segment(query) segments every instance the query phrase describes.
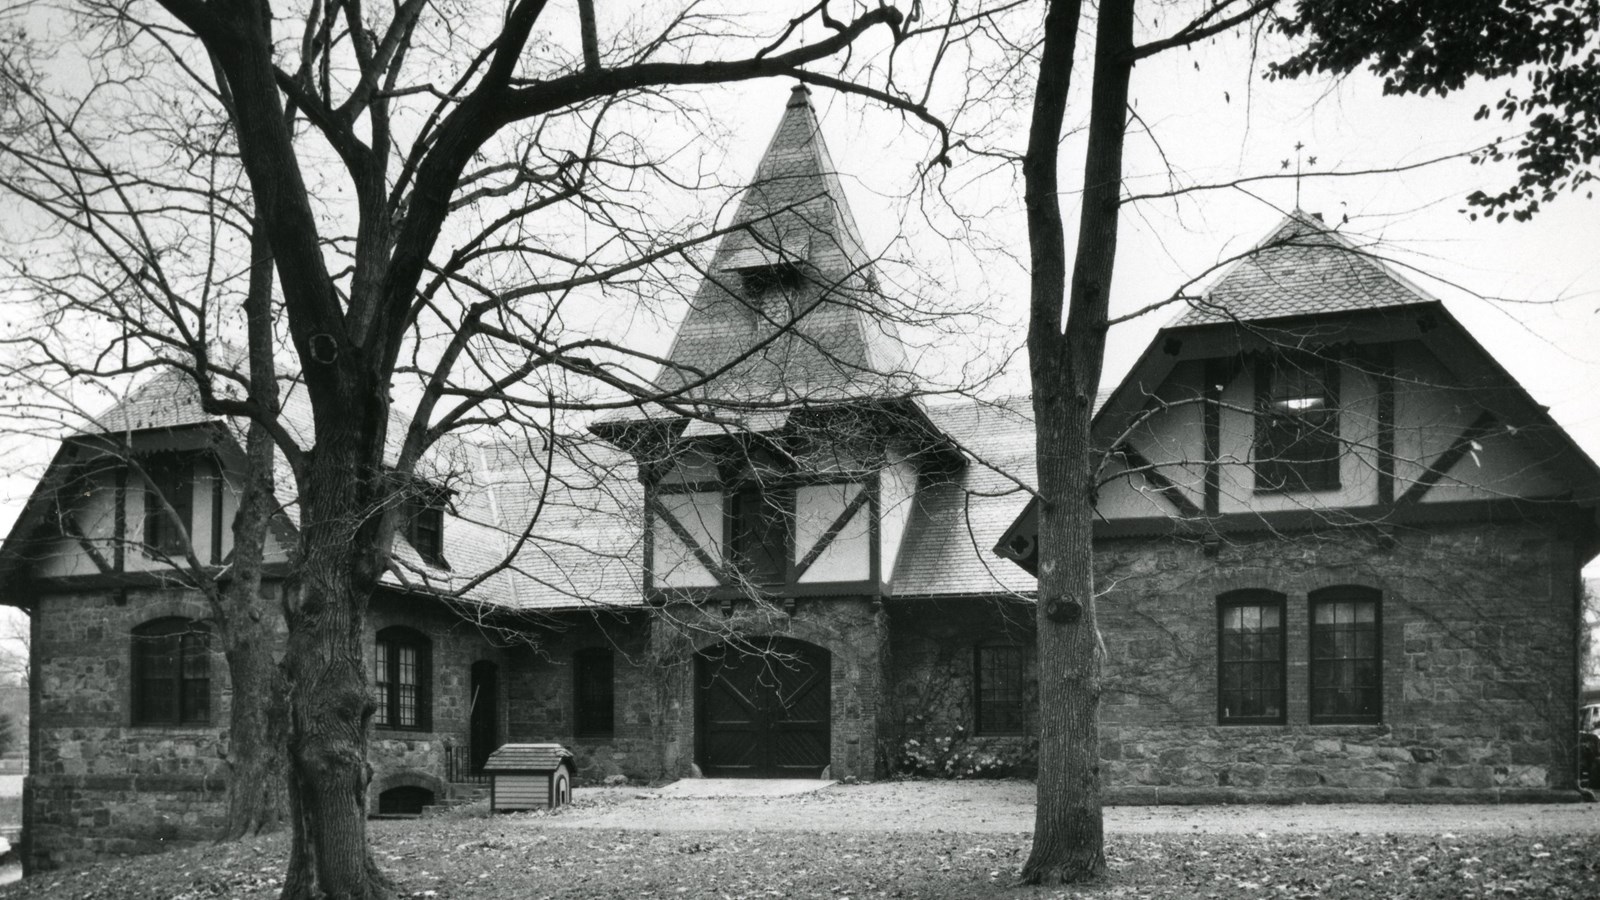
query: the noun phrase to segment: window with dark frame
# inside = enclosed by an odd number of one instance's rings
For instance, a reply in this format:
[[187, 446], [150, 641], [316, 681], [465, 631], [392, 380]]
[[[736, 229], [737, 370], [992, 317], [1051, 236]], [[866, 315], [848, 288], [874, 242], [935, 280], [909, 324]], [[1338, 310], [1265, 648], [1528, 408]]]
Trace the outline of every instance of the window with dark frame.
[[611, 738], [614, 734], [614, 656], [610, 648], [592, 648], [578, 651], [574, 656], [575, 736], [583, 738]]
[[985, 643], [975, 647], [975, 732], [979, 735], [1016, 735], [1024, 732], [1025, 676], [1025, 654], [1023, 648], [1015, 645]]
[[431, 724], [431, 699], [429, 690], [431, 675], [431, 644], [425, 636], [409, 628], [394, 626], [377, 633], [372, 660], [375, 710], [372, 723], [380, 727], [399, 730], [428, 730]]
[[1339, 587], [1314, 591], [1310, 597], [1311, 635], [1310, 666], [1310, 720], [1313, 724], [1378, 723], [1382, 717], [1381, 614], [1381, 593], [1367, 588]]
[[183, 534], [166, 511], [163, 501], [172, 507], [186, 530], [193, 527], [194, 458], [192, 454], [160, 453], [139, 461], [146, 479], [143, 521], [143, 545], [147, 555], [174, 557], [183, 555], [186, 549]]
[[1268, 591], [1249, 590], [1231, 592], [1220, 597], [1218, 607], [1218, 724], [1281, 724], [1285, 723], [1285, 645], [1284, 596]]
[[431, 565], [443, 567], [447, 565], [444, 553], [444, 512], [442, 503], [429, 502], [419, 499], [406, 500], [403, 511], [406, 539], [424, 561]]
[[1268, 492], [1329, 490], [1340, 487], [1340, 454], [1337, 378], [1338, 368], [1332, 361], [1309, 354], [1285, 354], [1259, 361], [1257, 368], [1257, 424], [1254, 452], [1255, 490]]
[[164, 618], [140, 625], [132, 630], [132, 724], [137, 725], [204, 725], [210, 723], [210, 633], [205, 623], [185, 618]]
[[742, 576], [758, 584], [782, 584], [787, 580], [788, 572], [792, 492], [755, 485], [748, 485], [731, 493], [729, 544], [732, 564]]

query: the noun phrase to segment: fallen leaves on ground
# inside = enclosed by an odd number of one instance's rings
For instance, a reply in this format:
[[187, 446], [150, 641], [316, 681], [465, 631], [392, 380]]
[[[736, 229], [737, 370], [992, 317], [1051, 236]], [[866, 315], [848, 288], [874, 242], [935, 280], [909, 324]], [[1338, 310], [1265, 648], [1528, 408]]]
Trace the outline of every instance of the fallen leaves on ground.
[[[849, 898], [1177, 898], [1412, 898], [1422, 900], [1473, 898], [1561, 900], [1600, 897], [1600, 837], [1589, 835], [1112, 835], [1107, 842], [1108, 875], [1098, 884], [1067, 889], [1016, 886], [1029, 846], [1029, 835], [926, 833], [600, 831], [549, 828], [548, 815], [453, 815], [436, 819], [372, 822], [374, 857], [396, 883], [396, 897], [423, 900], [531, 900], [542, 898], [716, 898], [723, 900], [802, 897]], [[193, 900], [274, 898], [279, 890], [286, 845], [282, 835], [38, 875], [0, 890], [0, 900]]]

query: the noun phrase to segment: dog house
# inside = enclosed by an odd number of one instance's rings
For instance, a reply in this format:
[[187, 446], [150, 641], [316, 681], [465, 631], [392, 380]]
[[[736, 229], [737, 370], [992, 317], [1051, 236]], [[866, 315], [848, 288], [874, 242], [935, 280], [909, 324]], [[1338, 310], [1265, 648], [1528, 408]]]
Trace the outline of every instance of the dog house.
[[558, 743], [541, 744], [506, 744], [491, 753], [483, 767], [483, 772], [491, 777], [491, 811], [521, 811], [537, 809], [552, 809], [570, 802], [575, 766], [572, 753]]

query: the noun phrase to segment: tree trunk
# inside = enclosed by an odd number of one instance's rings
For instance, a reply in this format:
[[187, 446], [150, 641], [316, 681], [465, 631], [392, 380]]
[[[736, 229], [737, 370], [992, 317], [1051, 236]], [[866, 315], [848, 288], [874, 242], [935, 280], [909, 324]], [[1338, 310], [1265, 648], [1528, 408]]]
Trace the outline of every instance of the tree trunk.
[[[251, 421], [246, 432], [244, 477], [233, 525], [233, 579], [221, 590], [218, 617], [233, 690], [229, 735], [229, 806], [222, 839], [231, 840], [281, 828], [286, 816], [286, 766], [287, 695], [273, 651], [277, 643], [272, 616], [261, 599], [261, 574], [272, 517], [278, 513], [274, 488], [275, 444], [263, 424]], [[277, 392], [271, 353], [272, 254], [264, 229], [257, 227], [251, 232], [252, 267], [245, 305], [252, 391], [270, 406], [276, 406]]]
[[228, 742], [229, 792], [227, 817], [221, 838], [228, 841], [279, 829], [287, 819], [285, 736], [287, 708], [280, 672], [271, 650], [275, 640], [263, 617], [259, 621], [231, 622], [222, 627], [233, 693]]
[[319, 420], [318, 445], [300, 492], [303, 502], [299, 585], [284, 601], [290, 636], [283, 666], [290, 699], [289, 761], [296, 823], [284, 898], [328, 897], [337, 900], [368, 900], [390, 896], [391, 885], [373, 862], [367, 844], [368, 724], [373, 708], [364, 664], [366, 611], [379, 571], [373, 564], [384, 485], [360, 450], [383, 443], [367, 439], [371, 415], [354, 415], [347, 429]]
[[1038, 652], [1039, 656], [1040, 756], [1034, 845], [1023, 870], [1023, 881], [1036, 884], [1072, 883], [1095, 878], [1104, 872], [1098, 726], [1103, 661], [1098, 631], [1093, 572], [1094, 483], [1090, 427], [1103, 359], [1111, 280], [1116, 251], [1125, 113], [1131, 68], [1133, 0], [1102, 0], [1099, 9], [1083, 202], [1065, 329], [1061, 323], [1065, 252], [1057, 187], [1058, 145], [1069, 80], [1052, 66], [1070, 67], [1078, 9], [1063, 11], [1053, 5], [1046, 21], [1046, 39], [1028, 154], [1024, 164], [1034, 281], [1029, 336], [1037, 441], [1039, 512]]

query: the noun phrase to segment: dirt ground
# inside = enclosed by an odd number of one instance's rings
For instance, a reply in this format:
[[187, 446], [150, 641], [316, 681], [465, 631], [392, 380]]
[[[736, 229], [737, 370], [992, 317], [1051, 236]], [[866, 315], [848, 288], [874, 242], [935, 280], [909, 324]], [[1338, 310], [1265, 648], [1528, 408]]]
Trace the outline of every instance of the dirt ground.
[[[833, 785], [813, 792], [778, 796], [673, 797], [631, 787], [578, 789], [571, 805], [548, 817], [550, 827], [660, 831], [953, 832], [1010, 833], [1032, 832], [1034, 819], [1034, 785], [1026, 781], [893, 781], [859, 785]], [[1332, 834], [1491, 834], [1600, 834], [1600, 804], [1512, 805], [1382, 805], [1348, 804], [1275, 806], [1125, 806], [1105, 808], [1106, 831], [1124, 834]]]

